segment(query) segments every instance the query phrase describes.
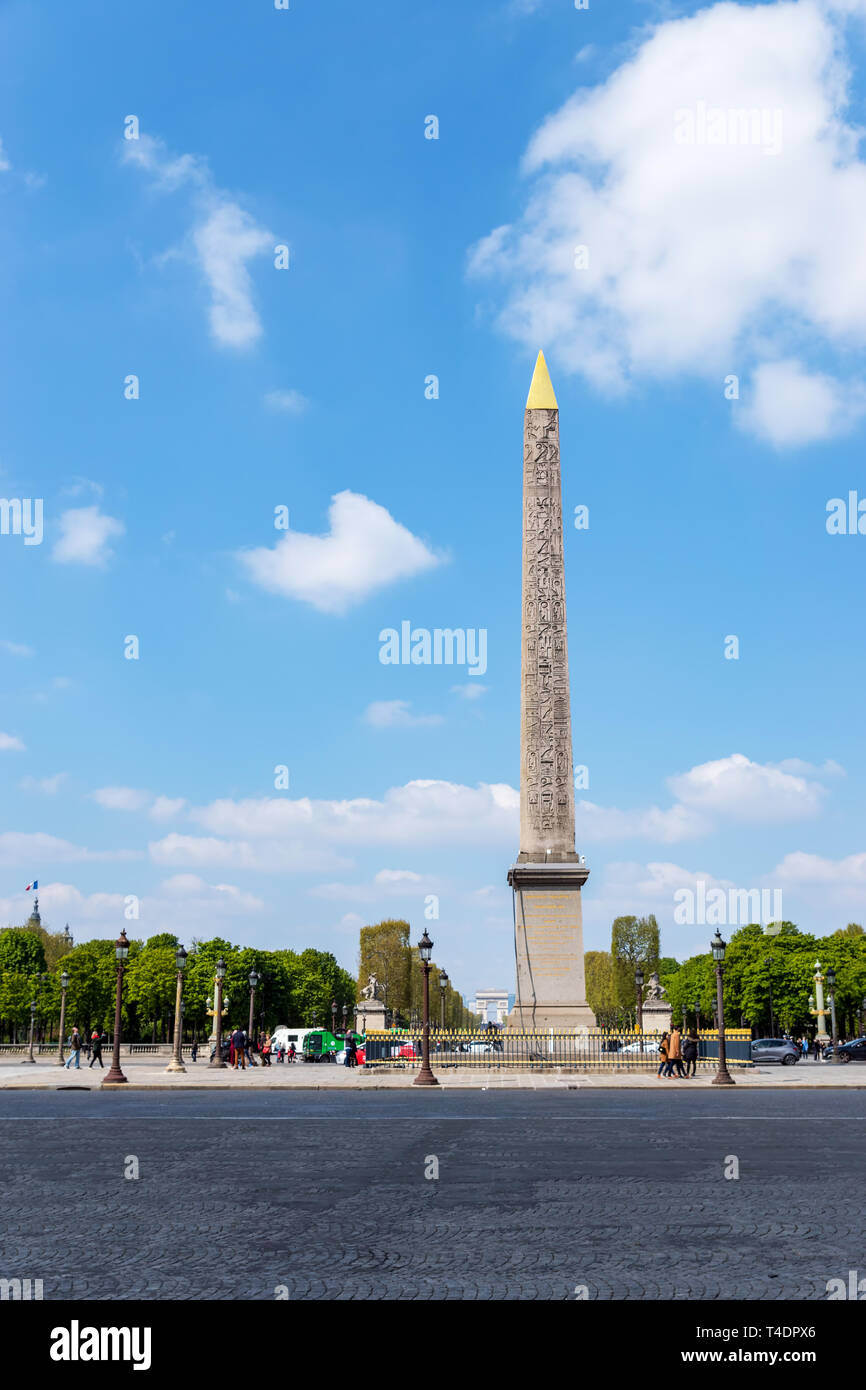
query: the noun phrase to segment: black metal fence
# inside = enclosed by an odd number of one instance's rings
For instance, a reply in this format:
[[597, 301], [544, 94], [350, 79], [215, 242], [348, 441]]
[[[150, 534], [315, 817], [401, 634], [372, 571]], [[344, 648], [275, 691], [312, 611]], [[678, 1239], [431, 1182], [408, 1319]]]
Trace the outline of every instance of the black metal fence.
[[[599, 1030], [573, 1031], [504, 1032], [441, 1030], [430, 1030], [430, 1062], [435, 1070], [454, 1068], [546, 1070], [553, 1069], [648, 1072], [658, 1070], [665, 1060], [659, 1050], [662, 1034]], [[365, 1056], [367, 1066], [412, 1069], [420, 1065], [422, 1046], [421, 1031], [391, 1030], [366, 1034]], [[750, 1031], [746, 1029], [725, 1030], [727, 1064], [736, 1067], [751, 1066]], [[702, 1071], [716, 1066], [718, 1059], [718, 1033], [714, 1030], [699, 1034], [696, 1067]]]

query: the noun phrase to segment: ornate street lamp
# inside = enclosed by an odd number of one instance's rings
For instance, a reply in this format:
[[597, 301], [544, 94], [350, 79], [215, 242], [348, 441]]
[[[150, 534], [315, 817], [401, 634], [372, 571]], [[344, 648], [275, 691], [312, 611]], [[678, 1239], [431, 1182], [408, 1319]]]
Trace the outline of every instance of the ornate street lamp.
[[254, 1009], [255, 993], [261, 978], [254, 968], [249, 974], [250, 998], [248, 1028], [247, 1033], [249, 1042], [252, 1047], [253, 1040], [254, 1016]]
[[65, 969], [60, 976], [61, 990], [60, 1038], [58, 1045], [57, 1065], [65, 1066], [64, 1055], [64, 1038], [67, 990], [69, 982], [69, 977], [68, 973]]
[[710, 947], [715, 965], [717, 993], [718, 1033], [718, 1068], [712, 1084], [729, 1085], [735, 1084], [727, 1069], [726, 1060], [726, 1049], [723, 990], [722, 979], [726, 945], [718, 929], [711, 942]]
[[429, 1010], [429, 977], [433, 943], [429, 938], [426, 929], [418, 945], [424, 977], [423, 1008], [422, 1063], [421, 1069], [413, 1081], [413, 1085], [422, 1085], [427, 1086], [439, 1084], [430, 1067]]
[[821, 973], [820, 962], [816, 960], [814, 981], [815, 989], [814, 995], [815, 1007], [810, 1003], [810, 1011], [817, 1019], [816, 1043], [822, 1048], [830, 1041], [825, 1025], [826, 1011], [824, 1004], [824, 998], [823, 989], [824, 977]]
[[347, 1030], [348, 1006], [344, 1003], [342, 1007], [343, 1035], [346, 1036]]
[[186, 1070], [182, 1062], [183, 1000], [182, 1001], [183, 974], [187, 958], [187, 953], [182, 945], [178, 945], [176, 952], [176, 968], [177, 974], [175, 1019], [173, 1055], [165, 1071], [173, 1073], [185, 1073]]
[[701, 1025], [700, 1006], [698, 1001], [692, 1006], [696, 1017], [696, 1030], [699, 1034]]
[[30, 1004], [29, 1050], [29, 1054], [24, 1060], [25, 1063], [35, 1064], [35, 1058], [33, 1052], [34, 1031], [36, 1010], [36, 1002], [34, 999]]
[[115, 952], [117, 968], [114, 1035], [112, 1065], [103, 1081], [103, 1085], [127, 1083], [127, 1079], [121, 1069], [120, 1062], [121, 1029], [122, 1023], [122, 986], [125, 963], [129, 954], [129, 944], [124, 928], [115, 944]]
[[443, 968], [439, 975], [440, 999], [440, 1030], [444, 1033], [445, 1025], [445, 1004], [446, 992], [449, 981], [447, 973]]
[[835, 1063], [840, 1063], [839, 1048], [839, 1043], [836, 1018], [835, 1001], [836, 971], [831, 965], [826, 972], [826, 978], [829, 990], [831, 1012], [832, 1054], [831, 1060]]
[[216, 1041], [213, 1059], [209, 1062], [209, 1067], [215, 1069], [221, 1068], [225, 1070], [226, 1064], [222, 1056], [222, 1011], [223, 1007], [222, 992], [227, 967], [224, 960], [221, 956], [215, 967], [214, 1009], [215, 1019], [215, 1031]]
[[335, 999], [331, 1001], [331, 1014], [332, 1026], [331, 1031], [332, 1035], [336, 1035], [336, 1022], [338, 1007]]
[[635, 971], [636, 1005], [636, 1018], [637, 1030], [641, 1035], [643, 1032], [643, 1016], [642, 1007], [643, 1001], [642, 992], [645, 980], [644, 970], [639, 966]]

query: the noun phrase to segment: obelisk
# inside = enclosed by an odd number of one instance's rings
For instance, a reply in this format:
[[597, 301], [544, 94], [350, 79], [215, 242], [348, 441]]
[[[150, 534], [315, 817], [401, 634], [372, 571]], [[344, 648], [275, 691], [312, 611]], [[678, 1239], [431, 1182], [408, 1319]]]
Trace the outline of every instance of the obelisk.
[[575, 849], [574, 794], [565, 593], [558, 406], [543, 354], [539, 351], [524, 415], [520, 816], [520, 851], [507, 876], [514, 893], [517, 975], [516, 1002], [509, 1019], [509, 1028], [572, 1030], [596, 1025], [585, 995], [581, 891], [590, 871]]

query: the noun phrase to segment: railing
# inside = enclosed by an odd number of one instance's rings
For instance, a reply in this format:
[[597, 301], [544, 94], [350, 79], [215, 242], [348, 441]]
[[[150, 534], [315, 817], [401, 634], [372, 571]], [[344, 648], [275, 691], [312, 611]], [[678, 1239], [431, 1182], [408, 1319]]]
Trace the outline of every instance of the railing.
[[[590, 1071], [657, 1071], [665, 1060], [658, 1050], [662, 1034], [599, 1030], [573, 1031], [501, 1032], [430, 1029], [430, 1060], [434, 1069], [461, 1068], [493, 1069], [508, 1068], [528, 1070], [563, 1069]], [[421, 1031], [393, 1030], [366, 1033], [365, 1065], [412, 1070], [420, 1065], [422, 1045]], [[750, 1029], [724, 1030], [728, 1066], [751, 1066]], [[696, 1064], [701, 1071], [716, 1067], [718, 1059], [718, 1033], [714, 1030], [699, 1034]]]

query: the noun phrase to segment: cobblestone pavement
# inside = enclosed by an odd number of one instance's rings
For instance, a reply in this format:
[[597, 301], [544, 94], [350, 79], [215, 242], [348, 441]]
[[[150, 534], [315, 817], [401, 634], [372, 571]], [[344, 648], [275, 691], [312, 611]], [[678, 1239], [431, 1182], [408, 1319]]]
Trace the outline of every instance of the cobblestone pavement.
[[[862, 1181], [866, 1101], [863, 1091], [659, 1093], [416, 1091], [351, 1096], [343, 1092], [184, 1093], [146, 1092], [4, 1093], [0, 1106], [0, 1278], [42, 1278], [45, 1298], [274, 1299], [282, 1285], [294, 1299], [568, 1299], [584, 1284], [591, 1299], [824, 1299], [828, 1281], [864, 1264]], [[732, 1155], [739, 1161], [739, 1180], [723, 1177]], [[123, 1177], [135, 1157], [140, 1177]]]

